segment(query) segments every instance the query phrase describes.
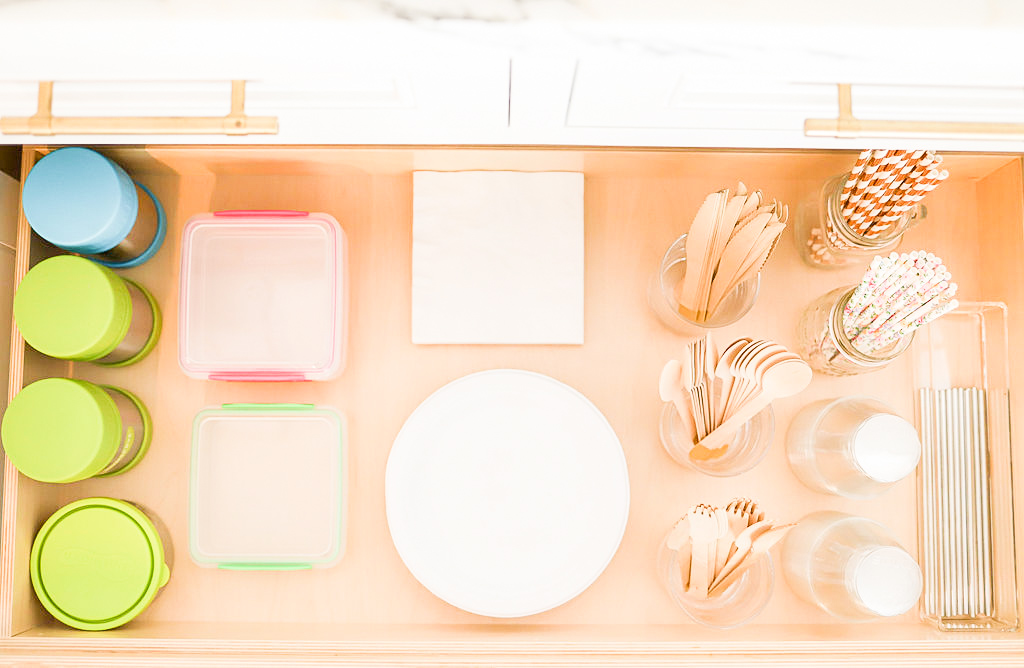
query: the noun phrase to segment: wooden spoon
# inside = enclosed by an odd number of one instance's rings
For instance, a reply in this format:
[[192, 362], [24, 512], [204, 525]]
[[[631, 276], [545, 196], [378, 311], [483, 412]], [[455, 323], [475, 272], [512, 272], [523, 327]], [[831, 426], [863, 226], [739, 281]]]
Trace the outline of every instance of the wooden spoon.
[[746, 394], [749, 383], [746, 378], [744, 371], [751, 360], [764, 349], [779, 345], [767, 340], [758, 340], [747, 344], [733, 362], [730, 369], [734, 382], [730, 392], [730, 396], [723, 415], [723, 421], [729, 417], [740, 405], [740, 398]]
[[662, 401], [673, 403], [683, 427], [684, 434], [688, 435], [691, 445], [698, 439], [692, 411], [687, 403], [681, 381], [683, 365], [677, 360], [670, 360], [663, 368], [659, 380], [659, 395]]
[[734, 368], [733, 373], [740, 381], [732, 403], [730, 407], [731, 412], [737, 410], [748, 400], [760, 390], [763, 374], [773, 364], [786, 359], [800, 359], [798, 355], [791, 352], [780, 344], [773, 343], [760, 349], [753, 355], [747, 358], [741, 368]]
[[[785, 361], [797, 361], [801, 360], [800, 356], [785, 349], [776, 351], [769, 355], [766, 350], [759, 360], [755, 361], [756, 366], [753, 370], [754, 376], [752, 380], [753, 386], [758, 388], [762, 386], [764, 373], [773, 366]], [[741, 399], [746, 401], [746, 398]]]
[[802, 360], [785, 360], [773, 365], [764, 372], [761, 391], [754, 396], [716, 429], [696, 444], [710, 451], [727, 444], [735, 435], [740, 426], [763, 410], [773, 399], [793, 395], [803, 390], [810, 383], [812, 372], [809, 366]]
[[722, 380], [722, 388], [716, 406], [716, 413], [714, 424], [716, 428], [724, 419], [725, 410], [735, 379], [731, 371], [731, 366], [746, 344], [750, 342], [750, 339], [740, 338], [728, 345], [721, 355], [715, 369], [714, 376]]

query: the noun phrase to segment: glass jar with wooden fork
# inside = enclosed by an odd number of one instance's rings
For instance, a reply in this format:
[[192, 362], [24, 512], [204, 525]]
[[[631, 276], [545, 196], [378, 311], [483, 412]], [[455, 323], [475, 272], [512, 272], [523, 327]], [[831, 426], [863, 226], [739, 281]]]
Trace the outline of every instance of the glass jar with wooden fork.
[[659, 383], [659, 394], [665, 403], [660, 418], [660, 439], [668, 454], [679, 463], [712, 476], [733, 476], [751, 469], [766, 455], [774, 434], [774, 417], [771, 406], [771, 400], [800, 392], [811, 380], [811, 368], [786, 347], [771, 341], [742, 338], [730, 343], [720, 355], [709, 335], [690, 344], [683, 362], [672, 360], [664, 366]]
[[737, 627], [754, 619], [766, 606], [774, 590], [774, 568], [768, 550], [778, 542], [788, 529], [789, 525], [780, 526], [771, 521], [749, 499], [734, 499], [723, 509], [702, 504], [695, 506], [678, 521], [662, 542], [658, 555], [658, 574], [674, 602], [693, 620], [703, 625], [724, 629]]
[[[750, 470], [763, 460], [767, 453], [774, 437], [775, 417], [770, 404], [736, 430], [726, 449], [721, 452], [696, 450], [693, 439], [693, 426], [684, 424], [680, 414], [672, 404], [665, 404], [660, 416], [659, 433], [662, 445], [672, 459], [682, 465], [704, 474], [719, 477], [735, 476]], [[721, 381], [714, 383], [720, 389]]]

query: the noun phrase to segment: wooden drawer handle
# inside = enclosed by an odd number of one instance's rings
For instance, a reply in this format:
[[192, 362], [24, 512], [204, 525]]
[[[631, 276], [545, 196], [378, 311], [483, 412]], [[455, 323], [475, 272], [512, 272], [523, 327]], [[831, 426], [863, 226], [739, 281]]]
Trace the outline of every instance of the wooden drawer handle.
[[966, 139], [1017, 141], [1024, 140], [1024, 123], [957, 122], [929, 121], [862, 120], [855, 117], [852, 112], [852, 93], [850, 84], [838, 84], [839, 116], [832, 119], [806, 119], [804, 123], [804, 136], [851, 138], [922, 138], [959, 140]]
[[50, 136], [58, 134], [82, 135], [87, 134], [224, 134], [228, 135], [275, 134], [279, 131], [277, 117], [251, 117], [244, 114], [245, 94], [245, 81], [236, 80], [231, 82], [231, 108], [229, 113], [222, 117], [56, 117], [52, 116], [53, 81], [39, 82], [38, 105], [37, 113], [30, 117], [10, 117], [0, 118], [0, 134], [24, 134]]

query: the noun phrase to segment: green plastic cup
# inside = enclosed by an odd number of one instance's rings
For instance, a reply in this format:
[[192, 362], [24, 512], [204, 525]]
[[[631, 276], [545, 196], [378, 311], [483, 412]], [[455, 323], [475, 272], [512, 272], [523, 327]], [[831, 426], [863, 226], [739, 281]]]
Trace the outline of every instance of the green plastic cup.
[[14, 317], [20, 332], [28, 344], [43, 354], [62, 359], [92, 362], [108, 366], [123, 366], [139, 361], [149, 353], [156, 344], [161, 328], [160, 312], [155, 300], [147, 290], [133, 281], [119, 277], [106, 267], [79, 256], [64, 255], [47, 259], [31, 268], [18, 286], [14, 300]]
[[96, 497], [77, 501], [60, 509], [45, 522], [35, 538], [30, 555], [30, 576], [35, 593], [46, 610], [62, 623], [77, 629], [92, 631], [111, 629], [129, 622], [146, 609], [169, 579], [171, 571], [157, 524], [136, 506], [124, 501], [108, 498]]
[[22, 474], [41, 482], [64, 483], [124, 473], [138, 464], [148, 449], [153, 435], [150, 415], [141, 400], [126, 390], [73, 379], [49, 378], [28, 385], [15, 396], [4, 414], [0, 433], [7, 456]]

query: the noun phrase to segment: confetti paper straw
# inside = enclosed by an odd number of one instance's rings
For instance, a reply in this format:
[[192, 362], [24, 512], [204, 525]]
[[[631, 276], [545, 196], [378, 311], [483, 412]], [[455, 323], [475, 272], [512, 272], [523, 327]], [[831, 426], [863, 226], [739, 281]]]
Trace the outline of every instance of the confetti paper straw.
[[953, 309], [956, 305], [957, 284], [949, 281], [952, 277], [939, 257], [922, 250], [898, 255], [876, 256], [845, 306], [843, 314], [843, 329], [855, 348], [866, 354], [874, 354], [891, 346], [914, 331]]

